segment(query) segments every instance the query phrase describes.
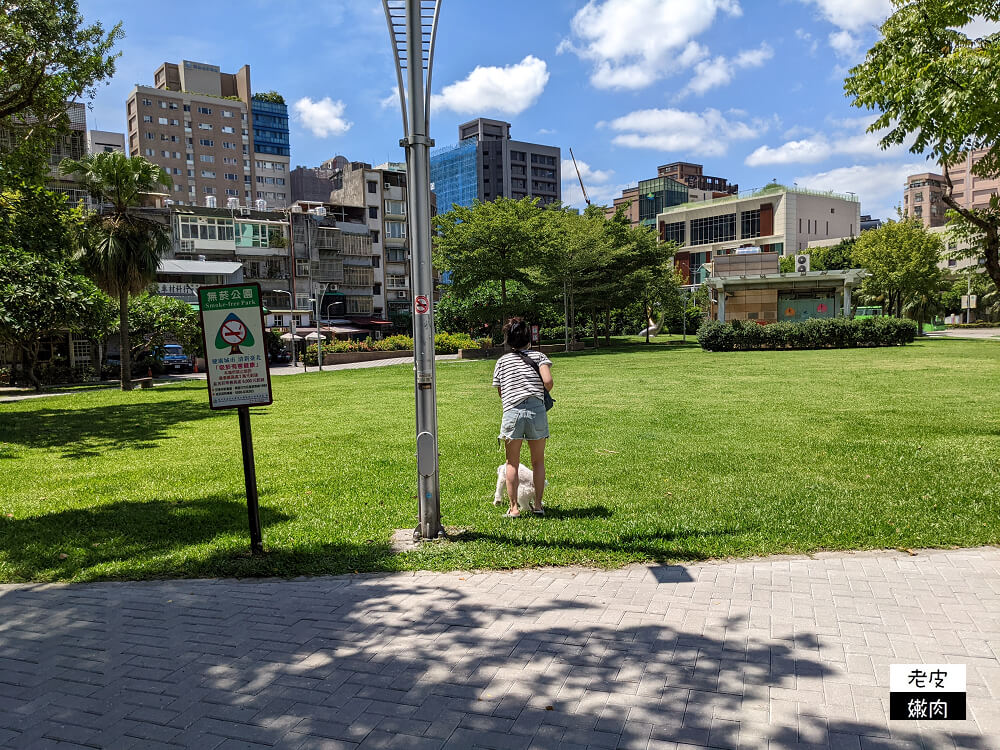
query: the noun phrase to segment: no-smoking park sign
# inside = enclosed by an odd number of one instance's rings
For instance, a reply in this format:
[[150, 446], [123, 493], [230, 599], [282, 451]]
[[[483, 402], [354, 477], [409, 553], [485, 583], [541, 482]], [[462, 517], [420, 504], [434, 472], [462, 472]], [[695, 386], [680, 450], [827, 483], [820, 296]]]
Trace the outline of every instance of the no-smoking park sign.
[[421, 315], [428, 314], [430, 307], [429, 298], [425, 295], [416, 295], [414, 302], [414, 307], [416, 314]]
[[270, 404], [272, 400], [269, 372], [267, 366], [263, 319], [259, 286], [255, 284], [202, 287], [198, 290], [206, 356], [206, 367], [211, 408], [216, 409]]

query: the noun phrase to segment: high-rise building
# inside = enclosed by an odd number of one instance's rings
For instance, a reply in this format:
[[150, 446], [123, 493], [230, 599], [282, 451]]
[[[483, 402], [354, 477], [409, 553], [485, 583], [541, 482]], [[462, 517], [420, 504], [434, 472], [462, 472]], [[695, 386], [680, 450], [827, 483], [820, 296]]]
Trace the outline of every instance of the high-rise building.
[[155, 71], [153, 87], [136, 85], [127, 101], [128, 135], [128, 154], [142, 156], [163, 167], [174, 180], [170, 198], [176, 203], [194, 205], [225, 205], [231, 197], [243, 204], [268, 209], [285, 207], [290, 204], [288, 180], [289, 156], [287, 107], [278, 93], [252, 95], [249, 66], [245, 65], [235, 74], [223, 73], [218, 66], [184, 60], [180, 64], [164, 63]]
[[511, 124], [503, 121], [479, 118], [459, 126], [459, 144], [437, 150], [431, 156], [431, 182], [441, 210], [449, 210], [452, 204], [468, 206], [476, 199], [487, 201], [500, 197], [508, 197], [518, 200], [527, 196], [539, 198], [542, 204], [561, 202], [561, 167], [560, 148], [512, 140], [510, 134]]
[[[917, 217], [929, 228], [945, 225], [947, 207], [943, 200], [947, 185], [943, 174], [927, 172], [908, 176], [903, 195], [903, 215]], [[986, 150], [972, 150], [961, 163], [949, 168], [949, 176], [952, 182], [952, 197], [961, 207], [969, 209], [987, 207], [992, 196], [1000, 192], [1000, 176], [982, 178], [972, 173], [973, 166], [985, 155]]]
[[[89, 196], [76, 179], [60, 174], [60, 164], [65, 158], [79, 159], [87, 153], [87, 131], [86, 106], [78, 102], [69, 102], [66, 106], [65, 119], [56, 125], [61, 129], [53, 137], [49, 145], [48, 164], [48, 176], [45, 183], [46, 187], [57, 192], [64, 193], [72, 204], [82, 201], [89, 202]], [[32, 116], [22, 121], [24, 125], [0, 126], [0, 153], [12, 151], [18, 147], [25, 135], [25, 131], [37, 121]]]

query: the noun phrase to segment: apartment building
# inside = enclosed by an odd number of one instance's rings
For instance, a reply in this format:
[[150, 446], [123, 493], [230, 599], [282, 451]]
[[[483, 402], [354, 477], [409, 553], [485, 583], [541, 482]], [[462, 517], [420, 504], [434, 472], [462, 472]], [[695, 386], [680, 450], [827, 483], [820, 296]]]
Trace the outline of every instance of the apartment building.
[[175, 204], [165, 211], [171, 230], [172, 241], [170, 254], [162, 261], [157, 277], [157, 292], [196, 303], [198, 286], [214, 283], [227, 283], [233, 280], [250, 281], [260, 283], [264, 307], [288, 309], [293, 288], [288, 219], [284, 211], [259, 211], [239, 206], [234, 197], [229, 208], [217, 208]]
[[704, 175], [702, 164], [676, 162], [658, 167], [656, 177], [639, 181], [637, 185], [625, 188], [606, 210], [607, 218], [613, 217], [620, 206], [625, 204], [628, 218], [632, 226], [656, 226], [656, 216], [668, 207], [695, 201], [709, 200], [738, 193], [738, 185], [731, 184], [724, 178]]
[[289, 156], [287, 107], [276, 93], [252, 95], [249, 66], [245, 65], [235, 74], [223, 73], [218, 66], [184, 60], [180, 64], [164, 63], [154, 73], [154, 87], [136, 85], [127, 100], [128, 154], [142, 156], [164, 168], [173, 179], [170, 200], [181, 205], [223, 205], [231, 198], [238, 199], [242, 205], [282, 208], [289, 204], [288, 174]]
[[856, 196], [770, 185], [758, 191], [668, 207], [656, 217], [660, 241], [673, 241], [680, 247], [673, 260], [685, 277], [685, 283], [694, 284], [702, 282], [707, 276], [705, 265], [718, 255], [728, 255], [741, 248], [758, 248], [765, 253], [771, 252], [786, 256], [806, 248], [811, 240], [856, 236], [860, 230], [860, 204]]
[[332, 187], [330, 182], [335, 172], [347, 166], [350, 162], [346, 157], [339, 155], [325, 161], [318, 167], [310, 167], [298, 166], [290, 172], [290, 187], [292, 204], [299, 201], [318, 202], [325, 202], [329, 200]]
[[[947, 207], [943, 200], [947, 187], [943, 174], [927, 172], [908, 176], [903, 195], [903, 215], [920, 218], [926, 228], [945, 226]], [[973, 150], [967, 154], [963, 162], [950, 168], [949, 173], [952, 183], [952, 198], [963, 208], [983, 208], [987, 206], [991, 197], [1000, 192], [1000, 177], [983, 178], [972, 174], [972, 168], [986, 152], [985, 150]]]
[[508, 197], [517, 200], [527, 197], [538, 197], [542, 204], [561, 202], [561, 153], [558, 147], [511, 140], [511, 124], [503, 121], [479, 118], [459, 126], [459, 143], [436, 151], [431, 155], [431, 184], [442, 210], [449, 210], [452, 204], [470, 206], [474, 200], [488, 201], [500, 197]]
[[[412, 303], [411, 288], [406, 165], [404, 163], [387, 162], [374, 167], [364, 162], [349, 162], [332, 173], [330, 200], [335, 203], [363, 207], [373, 245], [373, 252], [379, 262], [379, 281], [383, 282], [374, 304], [384, 317], [388, 317], [397, 312], [409, 311]], [[435, 194], [431, 194], [431, 214], [436, 213]]]
[[382, 296], [381, 267], [380, 258], [375, 253], [364, 207], [339, 205], [328, 201], [323, 203], [300, 201], [292, 205], [288, 214], [292, 243], [292, 268], [296, 310], [316, 309], [314, 300], [319, 300], [319, 317], [324, 321], [347, 319], [360, 326], [369, 327], [381, 325], [383, 311], [376, 308], [375, 299]]

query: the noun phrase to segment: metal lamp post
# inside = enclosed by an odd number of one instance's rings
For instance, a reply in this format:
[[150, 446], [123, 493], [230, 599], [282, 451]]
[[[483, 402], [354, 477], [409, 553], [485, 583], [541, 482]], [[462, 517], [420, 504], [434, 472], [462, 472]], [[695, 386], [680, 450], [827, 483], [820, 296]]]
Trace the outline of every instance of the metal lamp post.
[[411, 251], [411, 277], [414, 281], [413, 320], [415, 376], [416, 434], [419, 511], [419, 522], [413, 534], [416, 539], [432, 539], [443, 535], [440, 514], [440, 501], [434, 345], [433, 280], [431, 258], [431, 236], [429, 151], [434, 142], [428, 137], [433, 55], [441, 0], [382, 0], [395, 61], [403, 124], [404, 138], [399, 142], [406, 152]]
[[290, 316], [291, 351], [292, 363], [293, 367], [297, 366], [295, 343], [294, 305], [294, 297], [290, 291], [275, 289], [274, 292], [288, 295], [290, 299]]

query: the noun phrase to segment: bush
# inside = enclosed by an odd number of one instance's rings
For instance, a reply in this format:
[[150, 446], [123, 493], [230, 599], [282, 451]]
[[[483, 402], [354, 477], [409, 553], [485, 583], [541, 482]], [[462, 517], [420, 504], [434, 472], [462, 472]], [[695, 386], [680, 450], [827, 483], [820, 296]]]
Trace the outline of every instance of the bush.
[[[381, 340], [374, 340], [369, 337], [363, 340], [336, 340], [323, 343], [323, 353], [393, 351], [413, 351], [415, 341], [408, 335], [394, 335]], [[451, 334], [444, 332], [435, 335], [435, 354], [454, 354], [460, 349], [474, 349], [482, 347], [480, 342], [473, 340], [468, 334]], [[313, 343], [308, 346], [300, 359], [308, 366], [316, 366], [318, 361], [317, 344]]]
[[967, 329], [984, 328], [991, 328], [1000, 326], [1000, 322], [980, 321], [973, 323], [967, 323], [951, 324], [947, 325], [947, 328]]
[[453, 354], [457, 353], [459, 349], [476, 349], [480, 348], [479, 344], [470, 336], [464, 333], [452, 334], [444, 332], [435, 335], [435, 354]]
[[379, 341], [375, 342], [376, 349], [380, 351], [390, 351], [413, 350], [415, 345], [411, 336], [399, 334], [387, 337]]
[[55, 385], [86, 382], [91, 381], [95, 375], [95, 369], [88, 365], [78, 365], [74, 367], [70, 367], [68, 362], [65, 358], [57, 356], [50, 360], [38, 363], [34, 370], [36, 376], [43, 385]]
[[710, 351], [754, 350], [765, 349], [818, 349], [906, 345], [914, 341], [918, 326], [913, 320], [885, 317], [858, 320], [850, 320], [843, 318], [819, 318], [798, 322], [781, 322], [766, 324], [755, 321], [734, 321], [727, 323], [708, 321], [698, 329], [698, 340], [703, 349]]

